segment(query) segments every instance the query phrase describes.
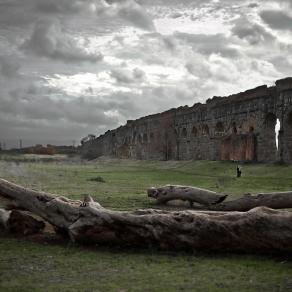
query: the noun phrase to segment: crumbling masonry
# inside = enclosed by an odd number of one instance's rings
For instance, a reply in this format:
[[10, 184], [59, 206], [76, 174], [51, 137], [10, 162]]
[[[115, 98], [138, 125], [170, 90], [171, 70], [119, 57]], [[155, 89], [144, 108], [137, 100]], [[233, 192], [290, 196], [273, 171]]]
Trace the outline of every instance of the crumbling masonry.
[[[165, 112], [148, 116], [135, 120], [129, 120], [126, 125], [110, 131], [82, 145], [82, 152], [91, 157], [97, 157], [103, 155], [122, 158], [166, 160], [227, 160], [272, 162], [279, 161], [292, 163], [292, 77], [276, 81], [276, 86], [270, 87], [262, 86], [237, 94], [226, 97], [217, 97], [207, 100], [206, 104], [196, 103], [191, 108], [187, 106], [169, 110]], [[278, 138], [278, 149], [276, 145], [275, 127], [277, 120], [281, 123]]]

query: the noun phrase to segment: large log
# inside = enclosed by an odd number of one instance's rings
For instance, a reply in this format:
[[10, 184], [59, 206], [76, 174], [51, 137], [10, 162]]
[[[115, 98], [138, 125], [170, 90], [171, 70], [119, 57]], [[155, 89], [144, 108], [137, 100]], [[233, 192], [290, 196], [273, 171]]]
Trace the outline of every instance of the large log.
[[274, 209], [285, 209], [292, 208], [292, 192], [283, 192], [261, 193], [255, 195], [245, 194], [241, 197], [237, 199], [228, 201], [224, 201], [227, 196], [220, 193], [194, 187], [174, 186], [169, 185], [158, 188], [153, 187], [147, 190], [148, 196], [156, 199], [158, 204], [165, 204], [172, 200], [178, 200], [189, 201], [192, 207], [194, 202], [202, 205], [194, 207], [198, 210], [225, 211], [247, 211], [257, 207], [263, 206]]
[[38, 220], [30, 215], [16, 210], [8, 211], [1, 209], [0, 210], [0, 227], [2, 227], [8, 230], [13, 233], [21, 235], [30, 235], [40, 233], [45, 227], [45, 223], [42, 221]]
[[257, 207], [264, 206], [273, 209], [287, 209], [292, 208], [292, 191], [286, 192], [281, 192], [261, 193], [253, 195], [248, 193], [237, 199], [223, 202], [223, 203], [217, 205], [211, 206], [207, 209], [215, 211], [242, 211], [242, 212], [250, 210]]
[[150, 246], [163, 249], [186, 250], [240, 251], [249, 252], [253, 251], [268, 252], [273, 251], [292, 252], [292, 213], [285, 211], [277, 211], [263, 207], [253, 209], [248, 212], [232, 212], [186, 211], [175, 212], [156, 210], [141, 210], [130, 212], [113, 211], [103, 208], [92, 200], [90, 196], [86, 196], [85, 202], [68, 200], [62, 197], [42, 192], [30, 190], [24, 188], [0, 179], [0, 197], [5, 198], [4, 202], [7, 207], [25, 209], [38, 215], [58, 228], [65, 230], [73, 241], [96, 244], [110, 244], [140, 247]]
[[156, 199], [158, 204], [165, 204], [170, 201], [175, 200], [179, 200], [188, 201], [192, 207], [194, 202], [202, 205], [209, 206], [220, 203], [220, 202], [224, 201], [227, 195], [216, 193], [216, 192], [200, 188], [187, 186], [171, 185], [167, 185], [162, 187], [157, 188], [153, 187], [147, 190], [148, 196]]

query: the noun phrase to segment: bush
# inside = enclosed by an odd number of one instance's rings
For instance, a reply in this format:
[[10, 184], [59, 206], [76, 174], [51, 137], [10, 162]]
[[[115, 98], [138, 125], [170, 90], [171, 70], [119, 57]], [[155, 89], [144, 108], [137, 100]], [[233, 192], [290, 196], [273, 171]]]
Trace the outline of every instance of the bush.
[[98, 176], [94, 178], [90, 178], [89, 181], [100, 182], [105, 183], [106, 182], [103, 177], [99, 176]]

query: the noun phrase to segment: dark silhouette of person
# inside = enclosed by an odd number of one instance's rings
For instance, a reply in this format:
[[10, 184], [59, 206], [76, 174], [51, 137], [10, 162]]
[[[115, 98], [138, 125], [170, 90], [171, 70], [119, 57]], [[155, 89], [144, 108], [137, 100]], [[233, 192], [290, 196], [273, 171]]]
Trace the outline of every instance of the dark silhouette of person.
[[238, 178], [241, 177], [242, 171], [239, 165], [237, 165], [236, 172], [237, 172], [237, 176]]

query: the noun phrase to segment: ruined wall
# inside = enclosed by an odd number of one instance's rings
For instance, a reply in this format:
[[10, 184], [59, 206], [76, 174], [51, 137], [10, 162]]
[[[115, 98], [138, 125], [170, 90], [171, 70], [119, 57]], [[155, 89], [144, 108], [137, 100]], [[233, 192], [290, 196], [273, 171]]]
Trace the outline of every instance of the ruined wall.
[[[270, 87], [262, 86], [237, 94], [226, 97], [217, 97], [207, 100], [206, 104], [198, 103], [191, 107], [186, 106], [170, 110], [162, 113], [144, 117], [134, 121], [128, 121], [127, 124], [116, 129], [109, 131], [82, 147], [82, 152], [90, 152], [96, 157], [102, 155], [124, 158], [164, 160], [202, 160], [227, 160], [250, 161], [264, 161], [268, 162], [281, 160], [288, 163], [292, 163], [292, 77], [276, 81], [276, 86]], [[279, 136], [279, 147], [276, 146], [275, 126], [278, 118], [281, 124]]]

